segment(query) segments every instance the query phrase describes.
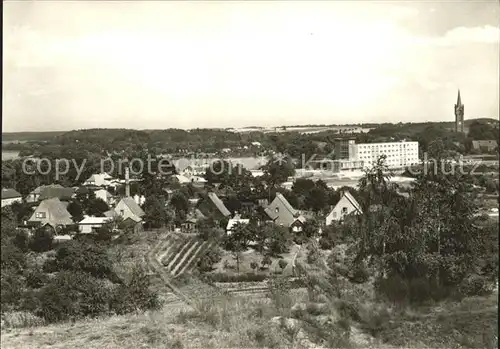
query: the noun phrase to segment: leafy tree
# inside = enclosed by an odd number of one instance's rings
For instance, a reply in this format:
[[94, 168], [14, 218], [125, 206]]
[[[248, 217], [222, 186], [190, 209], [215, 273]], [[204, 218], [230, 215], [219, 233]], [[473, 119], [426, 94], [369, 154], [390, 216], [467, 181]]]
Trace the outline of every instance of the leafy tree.
[[499, 134], [498, 125], [496, 128], [488, 123], [483, 122], [479, 121], [473, 121], [469, 127], [468, 137], [473, 140], [499, 140]]
[[288, 252], [292, 239], [289, 231], [286, 227], [274, 226], [274, 229], [270, 229], [268, 238], [266, 240], [265, 245], [267, 249], [267, 252], [271, 254], [272, 256], [276, 256], [280, 254]]
[[163, 197], [152, 195], [154, 196], [148, 196], [146, 199], [143, 207], [145, 214], [144, 220], [149, 228], [159, 228], [163, 227], [168, 224], [171, 217], [169, 217], [166, 209], [166, 205], [165, 201]]
[[378, 162], [374, 169], [361, 180], [361, 189], [369, 203], [377, 202], [376, 209], [367, 210], [364, 214], [348, 222], [348, 229], [356, 250], [355, 265], [369, 259], [373, 261], [379, 260], [379, 291], [384, 292], [394, 292], [399, 287], [394, 282], [404, 283], [410, 286], [407, 293], [400, 297], [416, 301], [421, 301], [430, 297], [441, 297], [458, 286], [466, 278], [474, 273], [484, 259], [484, 239], [480, 239], [475, 215], [477, 211], [469, 185], [458, 171], [451, 171], [451, 164], [447, 159], [446, 150], [439, 141], [429, 145], [429, 150], [437, 161], [430, 164], [431, 169], [418, 175], [414, 188], [410, 192], [410, 199], [405, 199], [393, 193], [385, 180], [386, 172], [382, 162]]
[[198, 269], [203, 272], [209, 272], [213, 270], [213, 266], [217, 263], [222, 259], [222, 255], [221, 250], [217, 247], [209, 249], [199, 260], [198, 263]]
[[112, 263], [104, 249], [94, 244], [72, 240], [61, 246], [56, 250], [55, 263], [56, 270], [79, 271], [91, 274], [93, 276], [99, 278], [108, 278], [112, 280], [117, 280], [113, 270]]
[[161, 302], [156, 292], [152, 291], [150, 286], [151, 284], [149, 277], [144, 269], [139, 266], [135, 266], [129, 278], [125, 279], [124, 282], [115, 289], [111, 296], [110, 307], [116, 314], [123, 314], [138, 310], [143, 310], [141, 311], [159, 309], [161, 305]]
[[170, 205], [174, 208], [175, 214], [175, 219], [177, 223], [180, 223], [184, 221], [189, 211], [189, 202], [186, 196], [181, 192], [178, 192], [174, 193], [170, 201]]
[[252, 240], [254, 235], [250, 228], [249, 230], [246, 224], [238, 223], [233, 227], [231, 234], [228, 234], [225, 239], [225, 248], [233, 253], [237, 263], [237, 271], [239, 272], [240, 253], [248, 249], [249, 245]]
[[81, 203], [77, 200], [74, 200], [69, 203], [67, 207], [68, 212], [70, 213], [72, 217], [75, 222], [80, 222], [84, 217], [83, 207]]
[[36, 252], [43, 252], [51, 250], [53, 247], [53, 238], [55, 234], [55, 230], [49, 226], [44, 226], [46, 227], [41, 227], [35, 230], [33, 233], [31, 240], [29, 244], [30, 249]]
[[105, 201], [104, 201], [100, 198], [95, 198], [88, 201], [88, 208], [87, 206], [86, 211], [90, 216], [103, 217], [104, 217], [104, 213], [109, 210], [109, 208]]
[[261, 263], [262, 267], [264, 268], [269, 267], [272, 263], [272, 261], [269, 255], [265, 255], [262, 260]]
[[295, 168], [292, 161], [291, 157], [284, 155], [280, 154], [271, 158], [265, 166], [263, 166], [264, 174], [264, 179], [270, 186], [274, 187], [279, 185], [287, 180], [291, 176], [295, 175]]
[[109, 308], [109, 292], [101, 281], [91, 276], [80, 271], [64, 271], [59, 273], [45, 286], [40, 291], [38, 296], [39, 306], [37, 310], [37, 315], [42, 317], [48, 321], [53, 322], [78, 318], [86, 316], [95, 316], [107, 312]]

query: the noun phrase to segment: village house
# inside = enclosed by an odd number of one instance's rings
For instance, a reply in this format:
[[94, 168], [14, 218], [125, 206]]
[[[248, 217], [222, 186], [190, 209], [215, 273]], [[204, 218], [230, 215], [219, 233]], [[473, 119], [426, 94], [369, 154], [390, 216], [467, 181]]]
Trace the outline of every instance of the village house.
[[40, 201], [53, 198], [57, 198], [62, 201], [67, 201], [73, 198], [75, 194], [75, 192], [73, 188], [60, 187], [51, 187], [49, 186], [42, 189], [40, 195], [38, 199]]
[[11, 205], [15, 202], [17, 202], [21, 203], [22, 201], [22, 195], [14, 189], [2, 189], [1, 196], [1, 207], [3, 207]]
[[475, 140], [473, 141], [472, 142], [472, 148], [475, 150], [486, 152], [490, 152], [495, 150], [496, 148], [497, 150], [498, 145], [496, 140]]
[[63, 188], [63, 186], [58, 184], [54, 184], [50, 185], [43, 185], [36, 188], [29, 193], [26, 198], [26, 202], [31, 203], [33, 203], [39, 201], [39, 198], [43, 189], [47, 187], [59, 188]]
[[181, 228], [183, 232], [187, 233], [191, 233], [195, 232], [196, 228], [196, 225], [199, 220], [207, 218], [203, 215], [203, 213], [198, 209], [194, 209], [193, 212], [190, 212], [187, 217], [185, 221], [181, 224]]
[[110, 217], [92, 217], [88, 216], [78, 223], [78, 225], [80, 233], [84, 234], [88, 234], [93, 233], [98, 229], [105, 225], [106, 223], [110, 223], [113, 219]]
[[74, 195], [76, 191], [72, 188], [66, 188], [58, 184], [54, 184], [52, 185], [40, 186], [30, 192], [26, 198], [27, 203], [32, 203], [52, 198], [57, 198], [63, 201], [70, 200]]
[[42, 201], [36, 208], [34, 212], [28, 221], [28, 225], [33, 226], [44, 226], [48, 225], [55, 229], [58, 227], [64, 227], [73, 224], [72, 216], [67, 210], [67, 203], [61, 201], [56, 197], [54, 198], [46, 199]]
[[105, 217], [120, 217], [123, 219], [123, 223], [138, 228], [141, 226], [142, 218], [145, 214], [139, 205], [135, 202], [133, 198], [129, 197], [123, 197], [118, 203], [114, 209], [105, 212]]
[[300, 216], [300, 211], [294, 209], [286, 199], [281, 193], [277, 193], [275, 199], [265, 208], [265, 212], [268, 216], [275, 224], [289, 228], [295, 227], [295, 229], [305, 221], [303, 218], [299, 219], [297, 223], [296, 221]]
[[198, 205], [198, 209], [206, 216], [213, 216], [214, 219], [219, 220], [231, 216], [230, 212], [219, 197], [213, 192], [209, 192], [206, 198], [201, 200]]
[[325, 219], [325, 223], [328, 227], [333, 221], [340, 221], [346, 216], [350, 214], [361, 214], [362, 212], [361, 207], [355, 198], [347, 191], [343, 191], [341, 194], [340, 199], [337, 204], [333, 206], [331, 210]]

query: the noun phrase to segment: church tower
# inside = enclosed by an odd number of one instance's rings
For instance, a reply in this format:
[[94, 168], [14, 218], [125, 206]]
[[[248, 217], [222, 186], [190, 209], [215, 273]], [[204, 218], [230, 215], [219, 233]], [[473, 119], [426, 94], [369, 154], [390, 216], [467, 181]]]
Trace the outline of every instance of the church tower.
[[458, 95], [457, 102], [454, 107], [455, 115], [455, 132], [459, 132], [463, 133], [464, 131], [464, 106], [461, 101], [460, 90], [458, 90]]

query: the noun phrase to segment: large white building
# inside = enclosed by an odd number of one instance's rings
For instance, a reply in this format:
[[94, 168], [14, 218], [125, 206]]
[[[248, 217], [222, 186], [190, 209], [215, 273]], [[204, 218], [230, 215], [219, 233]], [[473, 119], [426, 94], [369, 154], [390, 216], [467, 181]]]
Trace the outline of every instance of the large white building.
[[376, 143], [364, 143], [356, 144], [356, 147], [354, 157], [359, 161], [363, 161], [364, 165], [369, 167], [374, 164], [381, 155], [386, 155], [386, 165], [390, 168], [402, 168], [419, 163], [419, 144], [415, 141], [410, 142], [404, 141], [398, 142]]

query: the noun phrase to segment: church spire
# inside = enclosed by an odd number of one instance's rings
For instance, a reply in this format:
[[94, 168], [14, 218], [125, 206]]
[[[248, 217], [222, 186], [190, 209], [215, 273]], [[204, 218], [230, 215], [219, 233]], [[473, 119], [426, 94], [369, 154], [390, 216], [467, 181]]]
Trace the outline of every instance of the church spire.
[[462, 104], [461, 99], [460, 90], [458, 90], [457, 104], [455, 106], [455, 131], [463, 133], [464, 131], [464, 105]]

